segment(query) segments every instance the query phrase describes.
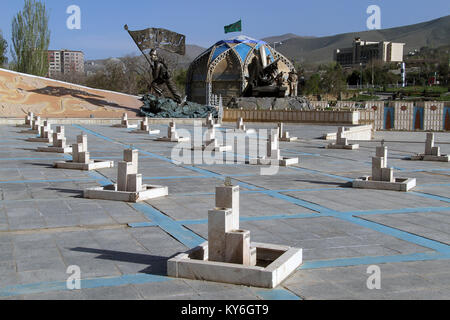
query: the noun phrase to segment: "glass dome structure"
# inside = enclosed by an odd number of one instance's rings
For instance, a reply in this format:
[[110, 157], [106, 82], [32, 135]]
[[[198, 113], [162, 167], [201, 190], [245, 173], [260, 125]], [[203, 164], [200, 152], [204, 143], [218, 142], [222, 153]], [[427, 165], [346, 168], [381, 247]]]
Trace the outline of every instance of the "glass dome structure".
[[205, 104], [212, 104], [212, 95], [222, 96], [224, 105], [227, 105], [231, 98], [240, 96], [247, 86], [248, 66], [256, 54], [260, 56], [264, 66], [269, 64], [278, 59], [278, 69], [283, 72], [295, 71], [293, 64], [286, 58], [263, 41], [254, 39], [247, 36], [242, 35], [229, 39], [219, 41], [201, 54], [191, 63], [187, 75], [186, 93], [189, 101]]

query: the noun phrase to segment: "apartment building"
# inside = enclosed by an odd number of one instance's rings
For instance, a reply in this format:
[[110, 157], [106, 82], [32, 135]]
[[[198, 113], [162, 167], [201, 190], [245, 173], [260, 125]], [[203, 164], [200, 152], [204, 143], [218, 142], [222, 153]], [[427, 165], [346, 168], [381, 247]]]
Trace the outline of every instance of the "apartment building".
[[84, 73], [84, 53], [80, 51], [74, 51], [64, 49], [64, 50], [48, 50], [49, 72], [49, 77], [54, 77], [55, 75], [62, 74]]

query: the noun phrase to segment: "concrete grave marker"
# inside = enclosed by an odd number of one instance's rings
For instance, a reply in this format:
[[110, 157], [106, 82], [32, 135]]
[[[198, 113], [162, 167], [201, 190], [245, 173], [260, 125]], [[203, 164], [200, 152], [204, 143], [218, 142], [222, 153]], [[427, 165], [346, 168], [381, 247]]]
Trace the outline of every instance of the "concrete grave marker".
[[256, 130], [254, 129], [247, 129], [244, 123], [244, 122], [243, 118], [238, 118], [236, 123], [236, 127], [234, 130], [234, 132], [242, 132], [247, 134], [251, 134], [256, 133]]
[[172, 121], [173, 122], [170, 122], [167, 133], [167, 137], [159, 138], [155, 140], [157, 141], [174, 142], [178, 143], [182, 142], [186, 142], [190, 141], [190, 138], [188, 137], [179, 137], [177, 132], [176, 129], [176, 123]]
[[47, 119], [44, 123], [39, 126], [39, 136], [32, 138], [27, 139], [27, 141], [32, 142], [51, 143], [53, 143], [53, 129], [52, 131], [51, 126], [49, 123]]
[[259, 287], [274, 288], [283, 281], [302, 264], [302, 249], [270, 244], [254, 243], [250, 242], [250, 231], [239, 229], [239, 186], [232, 186], [227, 183], [223, 186], [216, 187], [216, 208], [208, 211], [208, 241], [189, 251], [178, 255], [167, 262], [167, 274], [172, 277], [203, 280]]
[[435, 137], [434, 133], [427, 133], [425, 145], [425, 153], [423, 154], [418, 154], [414, 156], [411, 157], [411, 160], [433, 161], [446, 162], [450, 162], [450, 155], [445, 155], [441, 154], [440, 147], [438, 147], [434, 146], [435, 141]]
[[110, 168], [114, 167], [114, 161], [91, 160], [89, 151], [88, 153], [87, 139], [87, 135], [82, 134], [77, 137], [77, 143], [72, 145], [72, 161], [59, 161], [54, 163], [54, 168], [70, 169], [88, 171], [100, 169], [105, 168]]
[[296, 141], [299, 139], [296, 137], [290, 137], [290, 133], [284, 130], [284, 125], [283, 123], [279, 123], [278, 126], [279, 140], [285, 142], [291, 142]]
[[339, 127], [338, 130], [336, 139], [336, 143], [332, 143], [326, 146], [327, 149], [341, 149], [352, 150], [359, 149], [359, 144], [349, 144], [348, 142], [348, 138], [344, 137], [345, 128], [343, 127]]
[[122, 128], [136, 128], [139, 126], [135, 124], [133, 125], [130, 124], [128, 118], [128, 114], [126, 113], [124, 113], [122, 117], [121, 122], [120, 124], [113, 125], [113, 127]]
[[372, 158], [372, 176], [367, 176], [354, 180], [352, 184], [353, 188], [388, 190], [401, 191], [408, 191], [416, 186], [416, 178], [394, 178], [393, 172], [393, 168], [387, 168], [387, 162], [388, 148], [384, 145], [384, 140], [381, 146], [376, 148], [376, 156]]
[[266, 155], [255, 159], [251, 159], [247, 162], [251, 164], [265, 165], [269, 165], [287, 166], [299, 163], [299, 158], [293, 158], [285, 157], [281, 156], [281, 152], [279, 148], [279, 139], [278, 141], [279, 133], [279, 129], [271, 129], [268, 137], [266, 151]]
[[145, 117], [141, 122], [140, 120], [139, 126], [137, 130], [131, 131], [131, 133], [144, 134], [151, 134], [149, 135], [159, 134], [160, 132], [160, 130], [152, 129], [149, 124], [149, 120], [148, 117]]
[[117, 183], [103, 187], [89, 188], [84, 191], [84, 197], [91, 199], [98, 199], [131, 202], [137, 202], [162, 197], [168, 195], [168, 188], [164, 186], [148, 185], [142, 183], [142, 175], [138, 173], [138, 150], [126, 149], [124, 152], [124, 160], [118, 163]]
[[39, 152], [66, 153], [71, 153], [72, 151], [72, 147], [66, 145], [66, 141], [65, 132], [64, 126], [57, 126], [56, 128], [56, 132], [52, 132], [52, 141], [53, 145], [52, 146], [44, 147], [40, 147], [36, 150]]

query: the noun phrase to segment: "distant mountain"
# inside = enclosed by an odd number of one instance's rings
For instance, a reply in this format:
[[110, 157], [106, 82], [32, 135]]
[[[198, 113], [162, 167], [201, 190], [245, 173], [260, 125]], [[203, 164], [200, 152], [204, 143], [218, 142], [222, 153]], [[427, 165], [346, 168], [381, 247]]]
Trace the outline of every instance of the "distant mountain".
[[272, 39], [279, 39], [284, 43], [276, 45], [276, 49], [286, 56], [298, 62], [317, 63], [321, 63], [328, 62], [333, 60], [333, 53], [335, 49], [349, 47], [351, 46], [354, 38], [359, 37], [364, 40], [373, 41], [389, 41], [405, 43], [404, 55], [413, 50], [426, 46], [433, 47], [437, 47], [450, 44], [450, 16], [446, 16], [441, 18], [417, 24], [387, 29], [375, 30], [340, 34], [332, 36], [312, 38], [304, 38], [294, 35], [290, 38], [286, 35], [266, 38], [272, 41]]
[[270, 45], [274, 45], [272, 44], [276, 42], [281, 42], [286, 40], [295, 38], [300, 39], [311, 39], [316, 37], [302, 36], [300, 36], [292, 33], [288, 33], [283, 35], [277, 36], [273, 36], [260, 39], [266, 42]]

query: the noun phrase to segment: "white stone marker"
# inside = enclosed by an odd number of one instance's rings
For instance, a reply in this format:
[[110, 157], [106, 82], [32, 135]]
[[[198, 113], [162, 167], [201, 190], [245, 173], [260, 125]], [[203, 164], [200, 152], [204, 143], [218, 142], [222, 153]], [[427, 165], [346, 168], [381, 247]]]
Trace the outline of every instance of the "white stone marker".
[[84, 198], [97, 199], [131, 202], [137, 202], [162, 197], [168, 195], [168, 186], [147, 185], [142, 183], [143, 179], [141, 174], [138, 174], [138, 150], [125, 149], [124, 152], [124, 161], [119, 161], [118, 166], [117, 182], [118, 183], [102, 187], [90, 188], [84, 190]]
[[221, 126], [220, 123], [216, 123], [211, 113], [209, 113], [207, 118], [206, 121], [206, 126], [208, 129], [220, 127]]
[[47, 119], [44, 123], [39, 126], [39, 136], [37, 137], [27, 139], [27, 141], [32, 142], [51, 143], [53, 143], [53, 131], [51, 130], [51, 126], [48, 122], [48, 120]]
[[131, 125], [128, 120], [128, 114], [126, 113], [124, 113], [121, 120], [121, 123], [116, 125], [113, 125], [113, 127], [124, 128], [136, 128], [139, 126], [137, 125]]
[[105, 168], [110, 168], [114, 167], [114, 161], [91, 160], [89, 151], [88, 153], [87, 139], [87, 135], [82, 134], [77, 137], [77, 143], [72, 145], [72, 161], [59, 161], [54, 163], [54, 167], [57, 168], [68, 169], [89, 171], [94, 170]]
[[275, 164], [279, 166], [287, 166], [299, 163], [299, 158], [293, 158], [285, 157], [281, 156], [281, 152], [279, 148], [279, 142], [278, 138], [279, 134], [279, 129], [271, 129], [269, 135], [267, 142], [266, 152], [266, 156], [261, 157], [256, 159], [252, 159], [248, 162], [251, 164], [266, 165], [273, 165]]
[[41, 120], [40, 116], [34, 116], [32, 112], [30, 112], [26, 118], [25, 122], [27, 123], [29, 120], [29, 123], [24, 125], [18, 125], [18, 127], [30, 128], [28, 129], [30, 130], [24, 130], [20, 131], [20, 133], [33, 134], [39, 134], [39, 127], [41, 124]]
[[149, 126], [149, 121], [148, 117], [145, 117], [140, 123], [138, 129], [133, 131], [131, 131], [131, 133], [144, 134], [149, 134], [151, 135], [160, 133], [160, 130], [151, 129], [150, 124]]
[[425, 153], [423, 154], [418, 154], [414, 156], [411, 157], [411, 160], [436, 161], [443, 162], [450, 162], [450, 155], [441, 154], [440, 147], [438, 147], [434, 146], [435, 140], [435, 138], [434, 133], [427, 133], [425, 145]]
[[372, 157], [372, 176], [365, 176], [361, 178], [354, 180], [352, 184], [353, 188], [376, 189], [385, 190], [404, 191], [408, 191], [416, 186], [416, 178], [394, 178], [393, 172], [393, 168], [387, 168], [387, 160], [388, 148], [383, 145], [376, 148], [376, 157]]
[[72, 147], [66, 145], [65, 131], [64, 126], [57, 126], [56, 128], [56, 132], [52, 132], [52, 141], [53, 145], [52, 146], [44, 147], [40, 147], [36, 150], [39, 152], [66, 153], [71, 153], [72, 151]]
[[192, 150], [206, 150], [206, 149], [217, 152], [223, 152], [232, 151], [232, 146], [219, 144], [219, 142], [216, 137], [215, 127], [213, 126], [209, 128], [208, 127], [206, 134], [205, 144], [201, 146], [197, 146], [193, 145], [191, 149]]
[[244, 123], [244, 121], [242, 117], [238, 118], [236, 123], [236, 127], [234, 130], [234, 132], [243, 132], [247, 134], [251, 134], [256, 133], [256, 130], [254, 129], [247, 129]]
[[284, 246], [250, 242], [250, 231], [239, 229], [239, 186], [233, 186], [226, 182], [225, 186], [216, 187], [216, 208], [208, 211], [208, 241], [189, 251], [178, 255], [167, 262], [167, 274], [172, 277], [195, 279], [259, 287], [274, 288], [284, 280], [302, 264], [302, 249]]
[[190, 138], [188, 137], [179, 137], [177, 132], [176, 129], [176, 123], [172, 121], [168, 126], [167, 137], [159, 138], [155, 140], [157, 141], [174, 142], [178, 143], [182, 142], [186, 142], [190, 141]]
[[27, 128], [28, 128], [32, 129], [32, 125], [31, 123], [34, 118], [34, 116], [33, 112], [28, 112], [25, 118], [24, 124], [17, 124], [16, 127]]
[[352, 150], [359, 149], [359, 144], [350, 144], [348, 143], [348, 139], [344, 137], [345, 127], [339, 127], [338, 129], [336, 143], [332, 143], [326, 146], [327, 149], [341, 149]]
[[282, 123], [280, 123], [278, 124], [279, 140], [285, 142], [291, 142], [296, 141], [299, 139], [296, 137], [290, 137], [290, 133], [284, 130], [284, 124]]

